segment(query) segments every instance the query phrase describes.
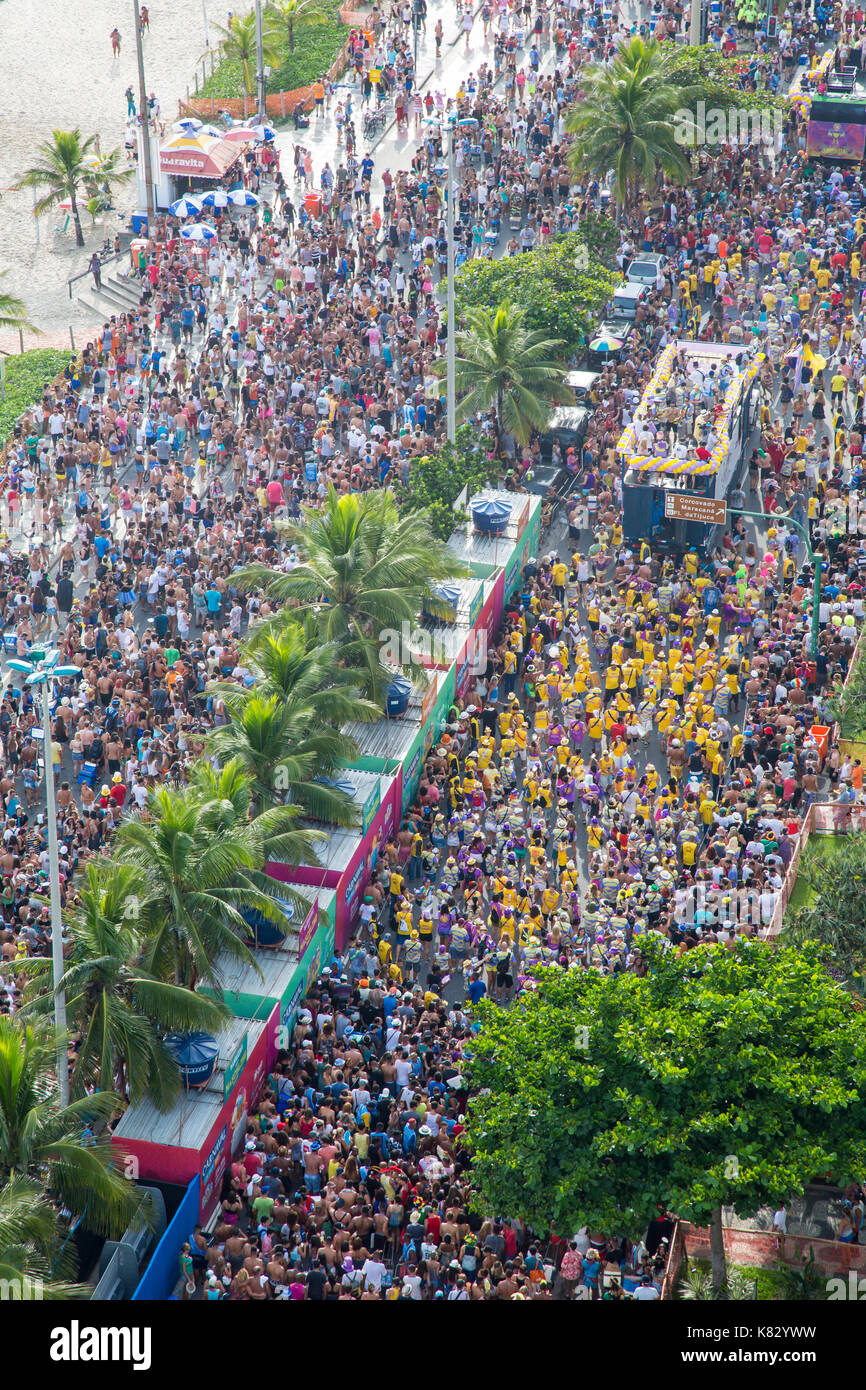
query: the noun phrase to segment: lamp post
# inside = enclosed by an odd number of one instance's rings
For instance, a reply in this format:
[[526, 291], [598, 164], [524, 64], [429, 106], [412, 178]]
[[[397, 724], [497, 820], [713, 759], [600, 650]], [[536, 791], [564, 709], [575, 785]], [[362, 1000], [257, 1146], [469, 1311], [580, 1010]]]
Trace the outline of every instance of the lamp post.
[[262, 7], [261, 0], [256, 0], [255, 8], [256, 30], [256, 72], [257, 94], [257, 114], [259, 122], [265, 122], [266, 116], [265, 83], [263, 31], [262, 20]]
[[54, 998], [54, 1011], [57, 1051], [58, 1084], [61, 1108], [69, 1105], [69, 1088], [66, 1031], [66, 1014], [65, 997], [61, 984], [64, 971], [57, 824], [51, 732], [50, 687], [55, 679], [80, 678], [82, 673], [78, 667], [58, 664], [59, 654], [55, 648], [42, 652], [32, 649], [30, 659], [10, 658], [8, 665], [26, 676], [25, 685], [35, 688], [41, 687], [42, 703], [43, 748], [46, 796], [46, 812], [49, 858], [49, 880]]
[[148, 233], [153, 236], [157, 210], [156, 204], [151, 153], [149, 109], [145, 78], [139, 0], [133, 0], [135, 33], [139, 87], [140, 116], [142, 135], [142, 150], [146, 196], [146, 210], [148, 218]]
[[819, 642], [819, 613], [821, 593], [821, 565], [820, 558], [813, 550], [807, 529], [787, 514], [777, 518], [762, 512], [749, 511], [741, 508], [729, 508], [730, 513], [749, 517], [753, 519], [773, 523], [778, 520], [782, 520], [793, 527], [803, 536], [807, 554], [813, 568], [813, 598], [811, 624], [810, 653], [813, 659], [817, 657]]
[[453, 445], [456, 441], [456, 308], [454, 226], [454, 189], [455, 177], [454, 154], [454, 139], [458, 128], [478, 125], [474, 117], [457, 119], [453, 114], [448, 123], [446, 132], [447, 148], [447, 189], [446, 212], [447, 260], [447, 332], [446, 355], [446, 389], [447, 441]]

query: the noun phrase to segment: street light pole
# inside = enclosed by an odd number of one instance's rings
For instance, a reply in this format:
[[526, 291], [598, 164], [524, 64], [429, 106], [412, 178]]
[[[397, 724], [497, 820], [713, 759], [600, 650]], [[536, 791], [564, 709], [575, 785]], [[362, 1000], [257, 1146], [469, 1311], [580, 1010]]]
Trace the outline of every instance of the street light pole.
[[690, 13], [690, 30], [689, 41], [691, 46], [699, 46], [701, 43], [702, 11], [703, 5], [702, 0], [691, 0]]
[[150, 126], [147, 91], [145, 79], [139, 0], [133, 0], [135, 36], [139, 84], [140, 117], [142, 134], [142, 148], [149, 234], [153, 236], [157, 210], [156, 206], [151, 153]]
[[777, 518], [762, 512], [751, 511], [740, 508], [729, 508], [729, 512], [759, 520], [773, 522], [782, 519], [797, 530], [803, 536], [807, 554], [813, 568], [813, 595], [810, 642], [810, 654], [813, 659], [817, 657], [819, 644], [819, 615], [821, 595], [821, 560], [814, 552], [807, 529], [787, 514], [782, 518]]
[[41, 687], [43, 743], [43, 757], [45, 773], [47, 834], [49, 858], [49, 885], [52, 949], [52, 968], [59, 1100], [64, 1109], [69, 1103], [69, 1089], [65, 995], [61, 985], [64, 972], [56, 801], [55, 797], [50, 702], [50, 685], [55, 678], [79, 679], [82, 673], [79, 667], [58, 665], [58, 650], [40, 651], [31, 648], [31, 659], [9, 658], [9, 668], [25, 675], [25, 685], [32, 688]]
[[446, 391], [447, 431], [447, 442], [456, 444], [456, 317], [455, 294], [454, 201], [454, 136], [457, 122], [452, 118], [447, 128], [447, 181], [446, 217], [448, 290], [447, 297]]
[[256, 0], [255, 8], [256, 26], [256, 53], [257, 109], [258, 121], [263, 122], [266, 118], [265, 83], [263, 41], [262, 4], [260, 0]]
[[61, 986], [64, 971], [56, 806], [55, 797], [49, 692], [49, 678], [42, 685], [43, 747], [46, 795], [46, 814], [49, 858], [49, 885], [52, 950], [52, 968], [55, 1002], [54, 1007], [60, 1108], [65, 1108], [69, 1103], [69, 1083], [66, 1030], [67, 1026], [65, 994]]

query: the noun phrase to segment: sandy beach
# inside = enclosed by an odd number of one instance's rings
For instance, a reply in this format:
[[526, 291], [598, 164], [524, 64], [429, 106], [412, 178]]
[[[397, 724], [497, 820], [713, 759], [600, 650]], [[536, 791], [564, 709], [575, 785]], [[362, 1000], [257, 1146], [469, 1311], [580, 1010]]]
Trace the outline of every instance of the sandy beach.
[[[0, 19], [0, 159], [0, 270], [8, 270], [2, 289], [24, 299], [32, 322], [43, 330], [44, 336], [25, 335], [25, 347], [68, 346], [70, 325], [78, 343], [94, 325], [94, 312], [68, 296], [67, 278], [86, 268], [89, 252], [76, 247], [72, 225], [59, 234], [66, 213], [51, 212], [35, 223], [32, 191], [14, 192], [9, 189], [35, 159], [37, 147], [53, 130], [80, 127], [83, 135], [99, 134], [103, 152], [123, 143], [126, 108], [124, 92], [129, 84], [138, 93], [132, 0], [1, 0]], [[167, 125], [176, 115], [178, 98], [192, 81], [196, 65], [205, 48], [205, 12], [210, 23], [226, 24], [227, 5], [209, 0], [155, 0], [149, 5], [150, 27], [143, 40], [147, 88], [157, 94]], [[117, 214], [109, 214], [106, 223], [92, 228], [86, 211], [81, 218], [90, 250], [121, 227]], [[135, 204], [135, 180], [119, 192], [117, 210], [125, 215]], [[18, 350], [18, 331], [0, 330], [0, 347]], [[114, 60], [109, 35], [116, 25], [122, 37], [121, 56]]]

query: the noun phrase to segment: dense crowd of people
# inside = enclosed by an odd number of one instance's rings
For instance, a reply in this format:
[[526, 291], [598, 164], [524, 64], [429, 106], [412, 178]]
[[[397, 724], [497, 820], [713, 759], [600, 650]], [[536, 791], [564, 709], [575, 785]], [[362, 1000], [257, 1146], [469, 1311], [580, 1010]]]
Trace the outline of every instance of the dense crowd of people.
[[[569, 465], [579, 481], [568, 506], [568, 542], [530, 560], [469, 702], [455, 707], [425, 765], [417, 798], [366, 888], [357, 935], [312, 988], [248, 1126], [245, 1147], [226, 1176], [217, 1228], [194, 1232], [180, 1259], [185, 1291], [212, 1300], [659, 1298], [671, 1223], [664, 1212], [641, 1242], [584, 1228], [566, 1240], [473, 1210], [470, 1154], [459, 1144], [468, 1096], [463, 1071], [474, 1006], [532, 989], [538, 966], [642, 973], [641, 938], [658, 932], [676, 952], [770, 931], [802, 818], [815, 797], [862, 800], [862, 767], [822, 744], [823, 695], [846, 675], [863, 617], [864, 542], [843, 505], [860, 494], [863, 438], [862, 187], [855, 172], [809, 162], [796, 114], [777, 148], [732, 146], [700, 157], [697, 178], [622, 224], [617, 262], [655, 251], [663, 260], [624, 349], [605, 364], [591, 390], [589, 431]], [[151, 786], [176, 782], [225, 714], [211, 678], [245, 680], [242, 639], [249, 623], [272, 613], [265, 595], [240, 593], [232, 575], [251, 560], [288, 568], [299, 559], [276, 525], [337, 492], [411, 483], [412, 461], [442, 442], [443, 402], [427, 386], [445, 332], [437, 289], [446, 264], [444, 137], [451, 116], [465, 122], [456, 141], [458, 259], [532, 250], [605, 207], [599, 185], [573, 186], [563, 123], [586, 61], [609, 54], [627, 29], [619, 11], [527, 4], [485, 4], [479, 18], [490, 55], [453, 95], [415, 91], [408, 5], [352, 35], [354, 85], [313, 119], [334, 117], [344, 158], [316, 172], [300, 139], [293, 171], [261, 147], [245, 156], [245, 183], [263, 195], [253, 212], [213, 214], [219, 238], [201, 248], [182, 240], [171, 218], [152, 228], [142, 262], [140, 310], [111, 317], [6, 442], [0, 614], [8, 654], [54, 640], [83, 679], [57, 687], [50, 754], [57, 792], [64, 897], [71, 901], [79, 862], [108, 848], [119, 817], [145, 805]], [[773, 524], [734, 523], [709, 555], [625, 536], [617, 444], [647, 386], [660, 350], [684, 336], [739, 344], [760, 355], [758, 440], [737, 490]], [[10, 679], [0, 709], [4, 961], [50, 951], [46, 835], [39, 794], [40, 716], [29, 687]], [[718, 408], [725, 376], [692, 379], [683, 368], [640, 420], [647, 452], [707, 446], [703, 417]], [[744, 88], [781, 87], [801, 57], [814, 69], [823, 38], [807, 6], [786, 9], [777, 48], [758, 47], [741, 74]], [[381, 169], [354, 127], [386, 100], [418, 139], [408, 169]], [[494, 416], [481, 422], [518, 481], [535, 463], [537, 442], [521, 450]], [[823, 577], [817, 650], [811, 646], [812, 562], [792, 521], [804, 524]], [[687, 17], [679, 0], [653, 13], [655, 32], [679, 33]], [[863, 14], [827, 17], [857, 47]], [[725, 10], [712, 39], [730, 53], [738, 35]], [[0, 1008], [17, 1008], [15, 979], [3, 976]]]

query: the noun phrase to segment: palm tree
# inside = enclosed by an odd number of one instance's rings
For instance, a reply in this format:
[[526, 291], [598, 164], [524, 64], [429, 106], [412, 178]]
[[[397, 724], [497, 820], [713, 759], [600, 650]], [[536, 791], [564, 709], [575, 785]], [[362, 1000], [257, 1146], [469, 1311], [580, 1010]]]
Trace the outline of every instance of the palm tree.
[[281, 702], [276, 695], [264, 699], [251, 691], [225, 696], [231, 721], [212, 733], [208, 741], [220, 764], [236, 758], [250, 775], [255, 804], [262, 806], [278, 798], [303, 808], [310, 816], [333, 824], [351, 825], [356, 818], [353, 800], [338, 789], [313, 779], [325, 777], [357, 752], [357, 747], [337, 730], [311, 724], [309, 716], [309, 706], [301, 702]]
[[213, 971], [216, 958], [224, 952], [249, 963], [253, 959], [243, 940], [250, 930], [242, 911], [253, 910], [286, 931], [286, 920], [275, 899], [285, 896], [307, 911], [309, 904], [285, 885], [269, 877], [264, 870], [268, 862], [317, 864], [315, 844], [325, 838], [322, 832], [298, 827], [300, 811], [296, 806], [275, 806], [250, 819], [253, 797], [252, 780], [235, 758], [218, 773], [206, 762], [194, 766], [189, 786], [177, 792], [159, 787], [148, 800], [148, 819], [128, 819], [121, 824], [115, 840], [115, 857], [141, 874], [141, 910], [145, 942], [141, 964], [153, 975], [192, 988], [200, 978], [220, 988]]
[[122, 1105], [121, 1098], [107, 1089], [81, 1098], [61, 1109], [57, 1089], [54, 1031], [45, 1022], [32, 1023], [3, 1016], [0, 1020], [0, 1188], [18, 1177], [31, 1179], [45, 1189], [57, 1204], [98, 1234], [117, 1237], [138, 1213], [140, 1203], [135, 1188], [113, 1165], [118, 1155], [106, 1137], [82, 1143], [86, 1126], [110, 1120]]
[[[232, 15], [228, 26], [212, 25], [220, 36], [218, 46], [227, 61], [239, 63], [245, 91], [248, 97], [253, 96], [257, 62], [256, 43], [256, 22], [254, 12], [244, 15]], [[266, 31], [263, 36], [263, 58], [265, 63], [272, 63], [278, 55], [272, 36]]]
[[612, 63], [592, 63], [584, 75], [582, 85], [584, 99], [572, 108], [565, 127], [575, 138], [570, 155], [571, 170], [578, 176], [614, 177], [618, 216], [631, 206], [638, 187], [653, 185], [661, 173], [687, 182], [691, 169], [689, 155], [677, 139], [690, 93], [670, 80], [668, 60], [657, 43], [634, 39], [621, 45]]
[[315, 0], [283, 0], [283, 3], [269, 5], [266, 10], [266, 15], [272, 22], [272, 28], [268, 31], [276, 43], [281, 43], [285, 37], [289, 53], [294, 51], [294, 39], [295, 29], [311, 25], [327, 22], [329, 16]]
[[[24, 301], [10, 293], [0, 292], [0, 328], [10, 327], [24, 329], [30, 332], [38, 334], [42, 332], [28, 320], [26, 308]], [[0, 272], [1, 281], [9, 272]]]
[[[130, 865], [91, 860], [86, 867], [83, 886], [78, 890], [78, 907], [66, 918], [71, 945], [62, 982], [70, 1025], [81, 1034], [73, 1075], [72, 1095], [85, 1095], [95, 1086], [113, 1089], [134, 1104], [147, 1095], [159, 1109], [169, 1109], [181, 1089], [178, 1067], [162, 1045], [161, 1032], [218, 1029], [226, 1013], [224, 1007], [181, 986], [158, 979], [140, 963], [144, 945], [139, 908], [143, 885], [142, 874]], [[50, 959], [36, 957], [17, 962], [17, 971], [26, 977], [24, 1017], [43, 1014], [54, 1007]]]
[[392, 673], [385, 670], [380, 659], [380, 638], [386, 631], [400, 633], [401, 623], [416, 624], [422, 601], [431, 584], [466, 572], [444, 543], [434, 536], [425, 512], [400, 514], [392, 489], [339, 496], [330, 486], [322, 510], [306, 509], [300, 523], [284, 527], [288, 541], [298, 546], [305, 559], [288, 573], [259, 565], [246, 566], [235, 574], [235, 582], [245, 589], [262, 588], [268, 597], [280, 603], [294, 605], [291, 617], [303, 620], [315, 616], [321, 641], [337, 646], [343, 666], [355, 672], [359, 687], [367, 698], [380, 701]]
[[[531, 331], [525, 325], [525, 309], [507, 302], [494, 309], [478, 306], [466, 307], [463, 316], [464, 328], [457, 334], [456, 385], [459, 397], [458, 420], [467, 420], [495, 405], [499, 427], [514, 435], [521, 444], [527, 443], [533, 429], [543, 430], [547, 425], [552, 405], [567, 397], [563, 368], [552, 355], [563, 346], [561, 340], [548, 338], [543, 331]], [[436, 371], [442, 376], [446, 369], [444, 359], [436, 363]]]
[[54, 130], [51, 141], [38, 146], [41, 161], [26, 172], [14, 187], [22, 188], [46, 189], [46, 193], [34, 204], [34, 215], [38, 217], [61, 201], [70, 200], [77, 246], [85, 245], [77, 199], [83, 191], [89, 195], [100, 186], [110, 188], [132, 177], [134, 169], [120, 166], [118, 150], [104, 157], [94, 169], [92, 154], [97, 138], [94, 134], [85, 140], [79, 128], [70, 131]]
[[356, 820], [353, 799], [318, 779], [330, 775], [358, 753], [356, 744], [339, 732], [344, 723], [381, 718], [381, 709], [357, 693], [357, 674], [339, 667], [335, 644], [320, 644], [312, 620], [305, 625], [281, 617], [282, 625], [275, 631], [262, 625], [245, 644], [245, 659], [256, 679], [250, 689], [231, 682], [216, 682], [209, 688], [224, 699], [231, 723], [214, 731], [209, 742], [220, 764], [237, 755], [252, 778], [256, 804], [269, 804], [275, 797], [303, 807], [313, 818], [347, 826]]
[[45, 1197], [40, 1184], [25, 1177], [15, 1176], [0, 1189], [0, 1281], [6, 1298], [30, 1299], [33, 1286], [42, 1300], [90, 1299], [93, 1291], [92, 1285], [75, 1283], [57, 1276], [75, 1274], [75, 1260], [70, 1243], [61, 1244], [58, 1235], [58, 1212]]

